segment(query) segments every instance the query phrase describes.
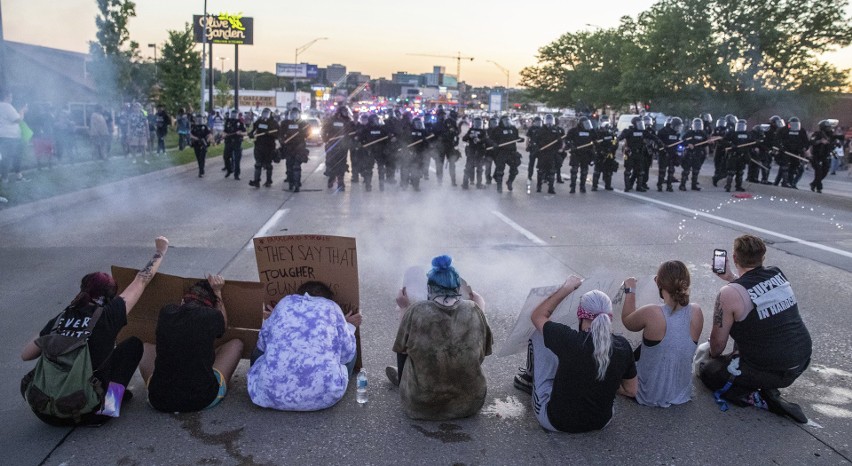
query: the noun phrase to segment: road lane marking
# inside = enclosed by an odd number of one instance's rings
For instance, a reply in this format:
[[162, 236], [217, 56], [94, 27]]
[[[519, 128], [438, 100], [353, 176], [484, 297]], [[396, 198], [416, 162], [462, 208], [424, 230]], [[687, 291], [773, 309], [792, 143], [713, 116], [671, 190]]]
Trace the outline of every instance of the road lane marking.
[[528, 230], [524, 228], [518, 224], [501, 213], [495, 210], [491, 212], [505, 223], [520, 233], [528, 239], [534, 243], [538, 245], [547, 245], [547, 243]]
[[613, 192], [629, 197], [651, 203], [653, 203], [701, 217], [714, 220], [731, 225], [751, 230], [803, 245], [842, 256], [848, 258], [852, 258], [852, 252], [846, 251], [777, 232], [726, 218], [673, 204], [647, 197], [617, 190]]
[[246, 251], [255, 249], [254, 248], [253, 238], [267, 235], [274, 225], [289, 212], [290, 208], [282, 208], [274, 213], [270, 218], [258, 231], [252, 238], [245, 247]]

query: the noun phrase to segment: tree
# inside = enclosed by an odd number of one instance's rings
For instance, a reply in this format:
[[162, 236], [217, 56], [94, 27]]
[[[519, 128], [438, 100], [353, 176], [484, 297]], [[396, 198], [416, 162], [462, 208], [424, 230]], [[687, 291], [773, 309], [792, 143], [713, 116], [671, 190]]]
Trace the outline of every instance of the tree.
[[536, 97], [552, 105], [598, 108], [603, 103], [654, 102], [656, 110], [685, 114], [717, 109], [747, 114], [778, 103], [805, 99], [800, 108], [812, 107], [828, 96], [849, 86], [848, 73], [818, 58], [822, 53], [852, 44], [852, 26], [846, 12], [848, 1], [784, 0], [660, 0], [634, 20], [625, 16], [617, 28], [565, 34], [555, 41], [539, 49], [537, 65], [523, 69], [521, 82]]
[[97, 0], [99, 13], [96, 17], [97, 35], [97, 41], [89, 41], [90, 55], [92, 59], [91, 72], [97, 88], [105, 103], [113, 104], [125, 99], [138, 97], [135, 91], [140, 87], [134, 85], [133, 74], [133, 61], [139, 59], [139, 44], [129, 39], [128, 22], [130, 18], [135, 17], [135, 3], [130, 0]]
[[162, 98], [161, 103], [173, 112], [179, 108], [191, 108], [193, 102], [197, 101], [200, 93], [200, 57], [194, 49], [195, 45], [192, 27], [187, 22], [182, 30], [168, 30], [168, 39], [162, 48], [162, 56], [159, 67], [162, 86]]
[[224, 74], [220, 74], [220, 79], [216, 83], [216, 93], [214, 97], [214, 102], [216, 107], [226, 107], [232, 103], [232, 97], [230, 94], [231, 87], [229, 82]]

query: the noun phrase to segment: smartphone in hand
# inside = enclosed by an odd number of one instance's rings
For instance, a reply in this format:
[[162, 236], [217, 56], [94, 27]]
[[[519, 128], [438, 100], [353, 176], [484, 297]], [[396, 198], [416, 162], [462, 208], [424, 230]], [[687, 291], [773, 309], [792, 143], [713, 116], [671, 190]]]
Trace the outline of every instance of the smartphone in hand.
[[714, 249], [712, 267], [712, 271], [717, 274], [724, 274], [727, 269], [727, 251], [723, 249]]

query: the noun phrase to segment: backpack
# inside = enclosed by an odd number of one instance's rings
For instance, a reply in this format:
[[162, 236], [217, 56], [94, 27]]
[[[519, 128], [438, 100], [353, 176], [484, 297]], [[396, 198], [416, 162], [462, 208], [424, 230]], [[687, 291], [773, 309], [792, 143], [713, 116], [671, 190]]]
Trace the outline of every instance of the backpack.
[[82, 415], [93, 413], [101, 406], [104, 394], [101, 382], [94, 375], [88, 343], [88, 339], [103, 311], [103, 307], [98, 307], [89, 321], [86, 330], [88, 336], [83, 338], [63, 335], [55, 333], [65, 312], [58, 317], [52, 330], [47, 334], [36, 339], [34, 343], [41, 348], [41, 353], [34, 369], [23, 378], [21, 392], [33, 411], [39, 417], [44, 416], [79, 421]]

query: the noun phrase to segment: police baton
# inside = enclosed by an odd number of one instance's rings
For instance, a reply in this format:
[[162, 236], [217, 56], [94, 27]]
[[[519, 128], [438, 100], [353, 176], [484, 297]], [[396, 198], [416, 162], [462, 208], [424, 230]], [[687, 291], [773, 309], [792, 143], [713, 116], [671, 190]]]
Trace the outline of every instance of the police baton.
[[390, 136], [385, 136], [370, 142], [362, 145], [362, 148], [366, 148], [370, 146], [379, 142], [381, 142], [388, 139], [389, 137]]
[[750, 158], [750, 161], [761, 168], [767, 171], [769, 171], [769, 168], [757, 161], [753, 158]]
[[772, 148], [787, 155], [796, 158], [805, 162], [810, 163], [810, 162], [811, 161], [804, 157], [798, 155], [779, 148], [778, 147], [774, 147]]
[[752, 142], [740, 145], [729, 147], [725, 149], [726, 152], [734, 149], [738, 149], [751, 146], [755, 144], [757, 144], [758, 141], [754, 141]]
[[[523, 139], [515, 139], [517, 140], [508, 141], [504, 143], [498, 145], [496, 148], [500, 148], [514, 143], [523, 142]], [[486, 150], [491, 150], [495, 148], [495, 146], [490, 147], [486, 148]]]
[[702, 146], [703, 145], [723, 139], [722, 137], [710, 137], [712, 138], [708, 138], [708, 140], [694, 145], [694, 147]]
[[409, 148], [421, 143], [435, 136], [433, 135], [435, 134], [431, 134], [425, 138], [419, 139], [419, 140], [407, 145], [406, 147]]

